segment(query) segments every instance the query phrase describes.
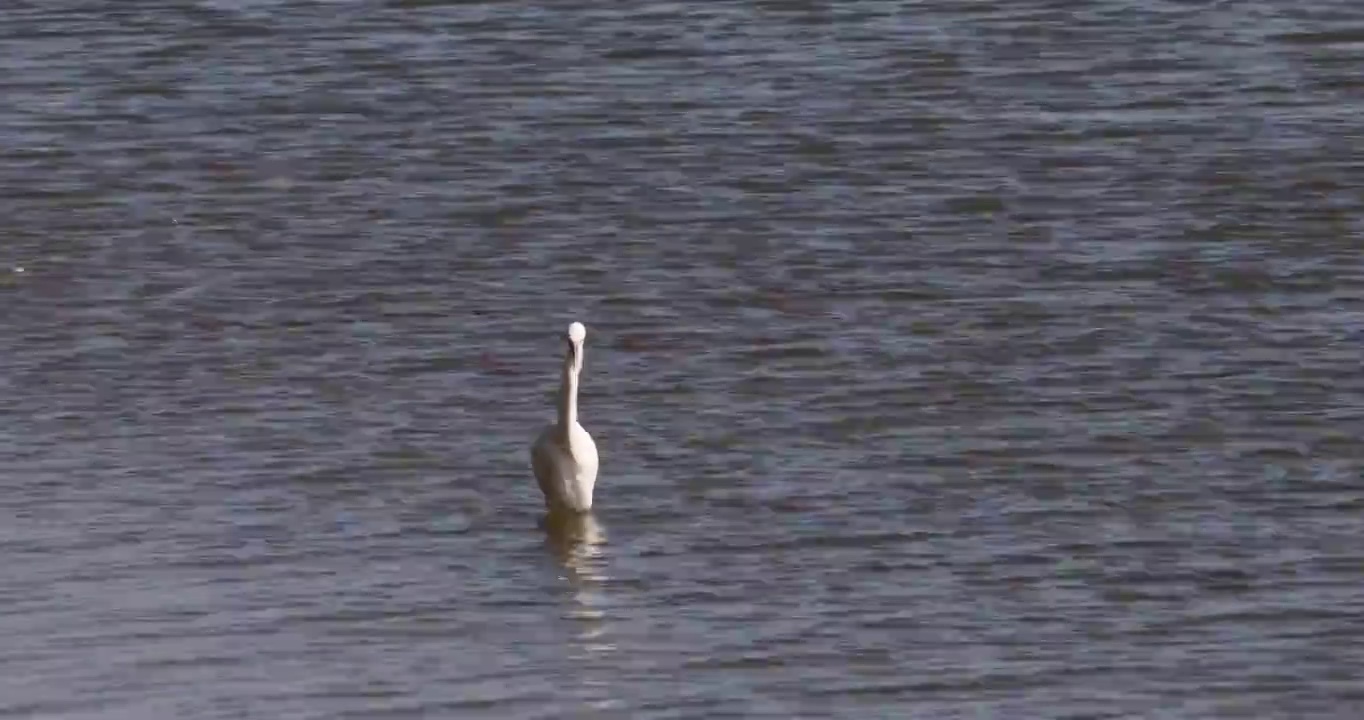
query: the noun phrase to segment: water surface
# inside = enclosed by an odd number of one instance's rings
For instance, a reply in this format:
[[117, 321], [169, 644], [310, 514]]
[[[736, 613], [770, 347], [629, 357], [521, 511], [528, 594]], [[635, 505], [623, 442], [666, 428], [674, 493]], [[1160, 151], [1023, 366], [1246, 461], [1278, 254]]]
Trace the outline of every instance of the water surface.
[[[1364, 14], [1352, 3], [1014, 2], [645, 4], [237, 1], [128, 6], [70, 1], [14, 4], [0, 29], [0, 456], [5, 460], [0, 505], [0, 716], [67, 718], [1347, 717], [1364, 707], [1364, 525], [1360, 140]], [[597, 513], [589, 525], [545, 531], [526, 451], [551, 411], [561, 332], [575, 318], [590, 327], [581, 413], [603, 456]]]

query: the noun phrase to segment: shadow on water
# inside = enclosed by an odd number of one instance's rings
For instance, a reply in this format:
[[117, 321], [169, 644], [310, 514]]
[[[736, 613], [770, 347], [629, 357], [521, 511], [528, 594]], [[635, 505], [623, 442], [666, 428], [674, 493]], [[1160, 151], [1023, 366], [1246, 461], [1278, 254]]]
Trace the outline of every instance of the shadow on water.
[[567, 616], [581, 623], [582, 628], [577, 637], [582, 644], [582, 650], [589, 655], [598, 655], [612, 650], [613, 646], [604, 641], [606, 622], [604, 589], [607, 578], [604, 571], [606, 558], [606, 535], [603, 527], [592, 514], [566, 514], [548, 513], [541, 519], [540, 526], [546, 535], [546, 545], [566, 572], [566, 578], [571, 588], [573, 605]]
[[610, 638], [609, 598], [605, 591], [608, 578], [605, 573], [607, 554], [606, 535], [602, 526], [592, 514], [563, 514], [549, 513], [542, 518], [540, 526], [546, 535], [546, 545], [563, 569], [570, 589], [569, 606], [564, 617], [577, 626], [569, 658], [585, 672], [581, 679], [583, 699], [593, 710], [602, 710], [617, 706], [611, 673], [607, 669], [616, 647]]
[[564, 567], [572, 572], [581, 572], [595, 560], [601, 557], [602, 546], [606, 543], [604, 528], [592, 513], [564, 513], [548, 512], [540, 519], [539, 526], [546, 534], [546, 544]]

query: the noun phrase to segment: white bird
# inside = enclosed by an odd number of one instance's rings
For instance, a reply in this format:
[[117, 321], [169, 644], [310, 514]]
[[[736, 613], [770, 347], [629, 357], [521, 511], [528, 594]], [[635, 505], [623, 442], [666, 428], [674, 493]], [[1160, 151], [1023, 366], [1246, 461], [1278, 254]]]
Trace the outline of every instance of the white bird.
[[573, 322], [569, 327], [566, 339], [567, 347], [557, 405], [557, 420], [542, 431], [531, 448], [531, 464], [539, 486], [545, 498], [546, 507], [552, 512], [568, 511], [582, 513], [590, 510], [593, 503], [593, 492], [598, 470], [598, 455], [592, 436], [578, 423], [578, 398], [579, 376], [583, 367], [586, 329], [580, 322]]

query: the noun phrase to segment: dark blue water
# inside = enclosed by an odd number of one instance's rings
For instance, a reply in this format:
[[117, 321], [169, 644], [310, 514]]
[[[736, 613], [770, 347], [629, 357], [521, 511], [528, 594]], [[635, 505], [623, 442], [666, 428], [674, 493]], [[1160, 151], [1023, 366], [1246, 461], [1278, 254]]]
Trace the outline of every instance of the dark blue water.
[[[1225, 718], [1344, 718], [1364, 710], [1364, 379], [1364, 200], [1364, 11], [1343, 0], [1308, 3], [785, 3], [269, 2], [173, 3], [20, 2], [5, 8], [0, 34], [0, 622], [0, 716], [56, 718]], [[581, 412], [603, 459], [594, 518], [576, 527], [545, 529], [526, 451], [551, 410], [564, 328], [575, 318], [590, 328]]]

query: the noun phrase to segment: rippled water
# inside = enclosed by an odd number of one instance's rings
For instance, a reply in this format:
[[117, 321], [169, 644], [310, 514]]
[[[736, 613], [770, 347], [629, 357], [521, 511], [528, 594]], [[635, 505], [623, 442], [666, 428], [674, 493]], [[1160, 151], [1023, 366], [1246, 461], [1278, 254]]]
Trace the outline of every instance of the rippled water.
[[[1364, 227], [1364, 14], [1355, 3], [918, 2], [656, 3], [228, 2], [118, 4], [30, 0], [7, 6], [0, 32], [0, 455], [5, 467], [0, 507], [0, 716], [77, 718], [1347, 717], [1364, 709], [1364, 379]], [[526, 448], [551, 411], [561, 333], [572, 318], [590, 326], [582, 414], [603, 456], [595, 519], [578, 527], [544, 527]]]

